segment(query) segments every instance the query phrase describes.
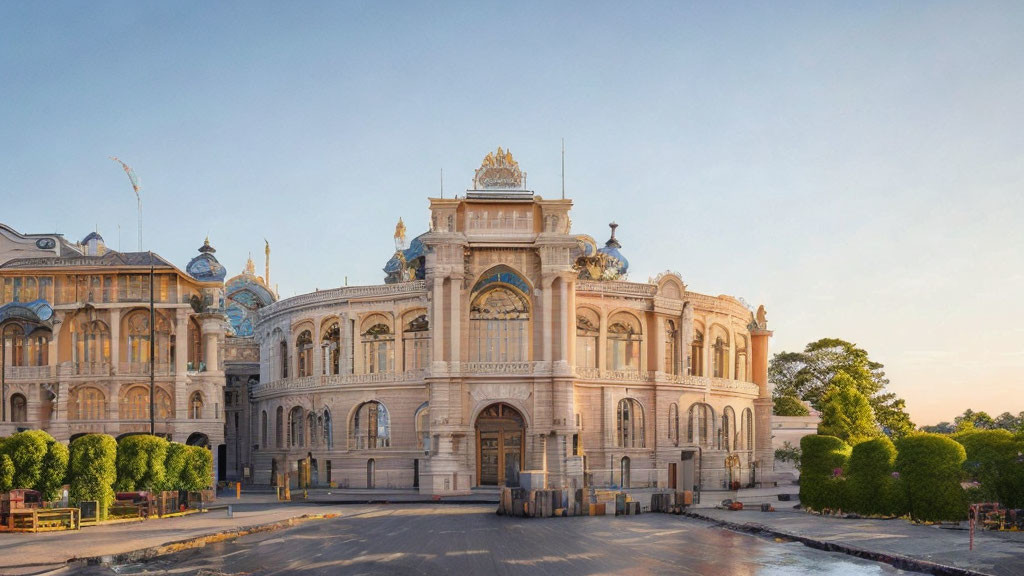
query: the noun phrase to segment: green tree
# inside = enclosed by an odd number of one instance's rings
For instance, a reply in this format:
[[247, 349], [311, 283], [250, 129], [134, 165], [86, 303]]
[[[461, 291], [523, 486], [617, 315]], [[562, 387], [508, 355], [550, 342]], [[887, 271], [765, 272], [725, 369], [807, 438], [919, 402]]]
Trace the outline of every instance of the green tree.
[[187, 445], [177, 442], [170, 442], [167, 448], [165, 462], [165, 480], [161, 490], [184, 490], [181, 477], [186, 464]]
[[106, 518], [108, 509], [114, 498], [113, 484], [116, 480], [116, 462], [117, 444], [112, 436], [100, 434], [89, 434], [80, 437], [71, 442], [69, 464], [70, 494], [71, 502], [98, 501], [100, 519]]
[[0, 453], [0, 492], [5, 492], [12, 489], [13, 486], [14, 468], [13, 462], [7, 454]]
[[920, 433], [900, 439], [897, 443], [897, 455], [894, 467], [899, 474], [911, 516], [916, 520], [931, 521], [961, 520], [966, 517], [967, 503], [966, 496], [960, 484], [966, 453], [964, 447], [948, 436]]
[[919, 429], [924, 432], [939, 434], [951, 434], [955, 432], [955, 427], [950, 422], [942, 421], [935, 425], [927, 426], [923, 426]]
[[185, 455], [185, 462], [180, 475], [180, 481], [181, 489], [193, 492], [209, 488], [212, 482], [212, 453], [207, 449], [200, 446], [186, 446]]
[[1024, 464], [1018, 461], [1018, 457], [1024, 450], [1024, 438], [1018, 438], [1005, 429], [985, 430], [974, 430], [955, 434], [953, 438], [965, 448], [966, 459], [963, 467], [969, 478], [980, 483], [980, 498], [985, 501], [997, 501], [1012, 509], [1024, 507]]
[[774, 398], [773, 414], [779, 416], [809, 416], [809, 409], [795, 396], [788, 396], [778, 396]]
[[14, 469], [12, 487], [38, 490], [44, 494], [44, 498], [53, 498], [57, 489], [62, 484], [66, 470], [66, 449], [46, 432], [39, 430], [29, 430], [14, 434], [3, 443], [3, 450], [11, 459]]
[[118, 443], [116, 461], [117, 479], [114, 488], [119, 491], [152, 490], [158, 489], [165, 484], [165, 464], [168, 442], [161, 437], [146, 435], [132, 435], [124, 438]]
[[61, 490], [66, 478], [69, 459], [69, 451], [67, 447], [58, 441], [52, 439], [47, 442], [47, 449], [42, 461], [39, 479], [35, 488], [42, 493], [45, 500], [55, 500], [61, 497]]
[[769, 381], [774, 385], [774, 397], [791, 395], [807, 401], [817, 410], [822, 411], [823, 398], [833, 378], [840, 372], [844, 372], [853, 379], [859, 392], [867, 398], [874, 412], [874, 417], [884, 432], [895, 439], [904, 436], [915, 429], [907, 413], [904, 401], [884, 390], [889, 383], [882, 364], [871, 360], [865, 350], [850, 342], [833, 338], [825, 338], [808, 344], [802, 352], [782, 352], [774, 355], [769, 365]]
[[833, 378], [830, 386], [822, 400], [821, 421], [818, 427], [818, 434], [826, 436], [834, 436], [851, 445], [855, 445], [861, 442], [878, 436], [879, 433], [871, 406], [865, 396], [859, 391], [853, 378], [843, 372], [838, 372]]

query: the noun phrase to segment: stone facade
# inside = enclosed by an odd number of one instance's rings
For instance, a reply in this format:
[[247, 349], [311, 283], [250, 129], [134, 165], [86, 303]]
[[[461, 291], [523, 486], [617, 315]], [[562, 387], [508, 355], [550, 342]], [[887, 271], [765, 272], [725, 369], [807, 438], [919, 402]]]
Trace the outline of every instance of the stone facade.
[[601, 249], [591, 236], [572, 234], [569, 199], [547, 200], [522, 188], [520, 170], [508, 151], [488, 155], [464, 197], [430, 199], [430, 229], [406, 247], [404, 222], [395, 229], [396, 252], [385, 268], [387, 284], [324, 290], [276, 302], [258, 311], [253, 337], [260, 350], [259, 383], [249, 389], [252, 481], [266, 485], [288, 472], [290, 480], [355, 487], [416, 488], [431, 494], [463, 493], [477, 486], [502, 483], [519, 469], [545, 470], [551, 486], [610, 485], [723, 488], [736, 481], [745, 486], [759, 480], [757, 466], [772, 467], [770, 393], [767, 386], [768, 332], [762, 307], [756, 316], [736, 298], [691, 293], [677, 273], [665, 273], [645, 283], [627, 282], [628, 265], [614, 231]]

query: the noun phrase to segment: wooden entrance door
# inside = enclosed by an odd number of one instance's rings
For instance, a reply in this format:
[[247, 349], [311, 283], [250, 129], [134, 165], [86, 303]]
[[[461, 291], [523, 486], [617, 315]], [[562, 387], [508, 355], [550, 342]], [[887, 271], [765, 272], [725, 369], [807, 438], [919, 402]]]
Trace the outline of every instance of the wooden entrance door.
[[524, 421], [520, 413], [509, 405], [498, 403], [487, 407], [478, 417], [476, 423], [477, 445], [477, 476], [479, 485], [504, 485], [507, 471], [512, 465], [522, 469], [525, 459], [525, 428]]

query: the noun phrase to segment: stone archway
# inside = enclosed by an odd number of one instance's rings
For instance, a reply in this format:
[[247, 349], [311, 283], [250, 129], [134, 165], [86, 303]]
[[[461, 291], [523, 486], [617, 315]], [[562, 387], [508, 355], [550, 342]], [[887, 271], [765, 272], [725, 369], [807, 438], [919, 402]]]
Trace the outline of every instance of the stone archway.
[[477, 485], [504, 485], [509, 471], [514, 469], [517, 473], [523, 467], [525, 456], [525, 420], [520, 412], [508, 404], [498, 402], [488, 406], [478, 415], [475, 423], [476, 439]]

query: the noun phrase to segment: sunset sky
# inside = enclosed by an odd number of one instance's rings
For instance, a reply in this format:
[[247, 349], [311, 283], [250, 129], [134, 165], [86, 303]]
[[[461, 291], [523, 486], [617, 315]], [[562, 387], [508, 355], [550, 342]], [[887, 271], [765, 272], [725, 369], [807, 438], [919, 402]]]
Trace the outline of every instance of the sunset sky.
[[24, 233], [59, 232], [74, 241], [97, 229], [113, 249], [136, 250], [136, 202], [124, 173], [107, 157], [117, 155], [133, 166], [143, 183], [143, 243], [183, 268], [208, 234], [229, 274], [239, 273], [250, 251], [262, 269], [263, 238], [272, 243], [272, 277], [283, 297], [344, 284], [380, 284], [399, 216], [414, 235], [427, 230], [427, 197], [439, 195], [442, 168], [446, 195], [464, 192], [482, 158], [499, 145], [510, 149], [527, 175], [527, 187], [546, 198], [561, 194], [560, 141], [565, 138], [565, 191], [574, 201], [573, 230], [605, 241], [612, 219], [630, 265], [630, 280], [642, 282], [667, 269], [680, 272], [692, 291], [734, 295], [767, 307], [773, 351], [796, 350], [821, 337], [851, 339], [882, 363], [917, 425], [951, 419], [968, 407], [996, 414], [1024, 407], [1024, 3], [819, 2], [734, 4], [666, 2], [410, 3], [0, 2], [0, 221]]

